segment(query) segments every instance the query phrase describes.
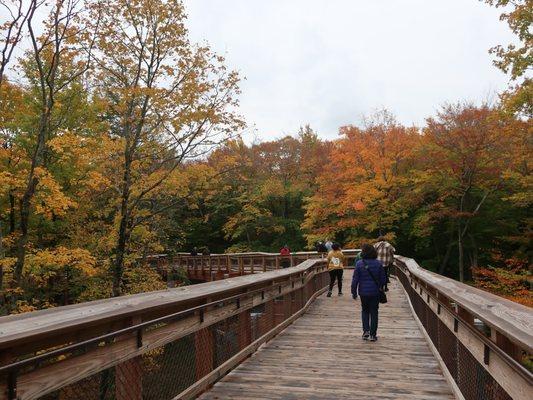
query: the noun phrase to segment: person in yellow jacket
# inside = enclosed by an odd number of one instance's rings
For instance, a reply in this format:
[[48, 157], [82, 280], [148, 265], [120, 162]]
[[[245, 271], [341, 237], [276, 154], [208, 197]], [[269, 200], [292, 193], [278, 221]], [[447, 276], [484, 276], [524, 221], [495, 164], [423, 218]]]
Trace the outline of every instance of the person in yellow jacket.
[[339, 244], [335, 243], [332, 246], [332, 250], [328, 254], [327, 259], [328, 263], [328, 267], [330, 278], [330, 282], [329, 289], [327, 297], [331, 297], [334, 284], [337, 279], [338, 292], [338, 296], [342, 296], [342, 288], [343, 270], [345, 263], [345, 257], [340, 249]]

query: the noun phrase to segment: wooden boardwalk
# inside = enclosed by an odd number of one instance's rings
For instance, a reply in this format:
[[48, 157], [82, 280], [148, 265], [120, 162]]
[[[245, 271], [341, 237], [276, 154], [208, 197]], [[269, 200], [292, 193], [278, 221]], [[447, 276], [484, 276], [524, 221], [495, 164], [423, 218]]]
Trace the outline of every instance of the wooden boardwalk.
[[452, 392], [439, 366], [412, 315], [405, 295], [397, 281], [393, 280], [388, 293], [389, 303], [380, 307], [380, 326], [378, 330], [379, 340], [374, 343], [361, 341], [360, 302], [351, 298], [349, 287], [352, 275], [351, 269], [344, 272], [344, 297], [338, 297], [334, 291], [333, 298], [319, 297], [305, 314], [220, 381], [208, 392], [200, 396], [201, 400], [252, 399], [304, 399], [321, 400], [354, 399], [359, 397], [367, 399], [454, 399]]

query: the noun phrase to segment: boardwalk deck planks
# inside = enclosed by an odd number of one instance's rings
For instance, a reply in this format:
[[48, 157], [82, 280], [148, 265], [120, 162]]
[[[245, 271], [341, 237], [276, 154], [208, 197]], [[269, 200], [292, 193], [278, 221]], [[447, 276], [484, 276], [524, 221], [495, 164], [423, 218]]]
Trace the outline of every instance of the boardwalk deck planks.
[[390, 286], [389, 303], [380, 307], [379, 341], [373, 343], [361, 341], [360, 300], [354, 301], [348, 293], [352, 272], [346, 270], [344, 280], [346, 296], [328, 298], [324, 295], [317, 299], [307, 313], [300, 318], [219, 382], [208, 392], [201, 396], [200, 400], [232, 399], [352, 399], [361, 396], [367, 399], [454, 399], [452, 392], [438, 364], [411, 313], [406, 297], [396, 280]]

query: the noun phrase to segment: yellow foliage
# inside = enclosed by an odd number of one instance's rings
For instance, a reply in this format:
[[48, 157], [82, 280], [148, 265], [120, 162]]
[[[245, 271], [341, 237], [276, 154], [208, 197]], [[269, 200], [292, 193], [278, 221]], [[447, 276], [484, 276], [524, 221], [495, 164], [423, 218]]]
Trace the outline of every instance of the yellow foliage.
[[26, 269], [26, 273], [38, 286], [46, 285], [49, 279], [58, 276], [63, 275], [67, 269], [78, 272], [87, 277], [93, 276], [97, 273], [96, 266], [96, 261], [89, 251], [82, 249], [70, 249], [60, 246], [54, 249], [41, 250], [27, 256], [25, 264]]
[[35, 208], [35, 213], [43, 215], [50, 219], [54, 216], [63, 216], [70, 208], [74, 208], [78, 205], [76, 202], [64, 194], [61, 187], [47, 170], [43, 168], [36, 168], [35, 173], [39, 180], [38, 191], [35, 199], [36, 203]]

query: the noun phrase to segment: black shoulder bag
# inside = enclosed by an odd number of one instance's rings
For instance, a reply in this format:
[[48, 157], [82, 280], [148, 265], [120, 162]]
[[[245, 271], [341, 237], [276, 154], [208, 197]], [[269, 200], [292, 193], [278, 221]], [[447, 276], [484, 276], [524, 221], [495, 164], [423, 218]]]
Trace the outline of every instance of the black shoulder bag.
[[378, 287], [379, 295], [379, 303], [383, 303], [381, 304], [387, 303], [388, 300], [387, 299], [386, 293], [383, 291], [374, 275], [373, 274], [370, 270], [367, 264], [366, 264], [363, 259], [363, 263], [365, 268], [370, 275], [373, 280], [377, 286]]

